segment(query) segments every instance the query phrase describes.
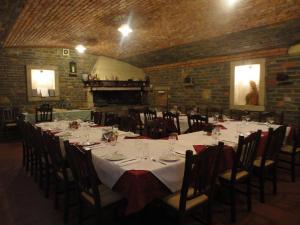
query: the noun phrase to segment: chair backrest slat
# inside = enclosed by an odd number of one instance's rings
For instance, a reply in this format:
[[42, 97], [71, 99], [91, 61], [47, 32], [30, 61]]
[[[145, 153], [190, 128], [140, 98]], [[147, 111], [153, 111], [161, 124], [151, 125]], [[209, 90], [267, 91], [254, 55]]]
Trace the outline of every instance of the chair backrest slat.
[[179, 118], [179, 114], [177, 112], [176, 114], [171, 112], [163, 112], [163, 117], [167, 124], [167, 132], [170, 133], [175, 132], [179, 134], [181, 133], [180, 128]]
[[36, 123], [43, 122], [51, 122], [52, 120], [53, 111], [52, 107], [48, 106], [50, 107], [41, 106], [41, 107], [36, 108]]
[[192, 115], [188, 114], [187, 116], [188, 120], [189, 132], [201, 131], [205, 129], [206, 125], [208, 122], [208, 117], [203, 115]]

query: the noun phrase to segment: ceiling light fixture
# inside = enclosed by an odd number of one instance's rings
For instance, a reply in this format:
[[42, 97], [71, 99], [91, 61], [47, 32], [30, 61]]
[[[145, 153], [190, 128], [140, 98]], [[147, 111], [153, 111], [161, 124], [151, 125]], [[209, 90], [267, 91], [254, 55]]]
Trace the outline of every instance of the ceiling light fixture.
[[128, 24], [123, 24], [122, 26], [118, 28], [118, 31], [121, 32], [124, 37], [128, 36], [133, 30], [132, 30]]
[[87, 48], [82, 45], [78, 45], [74, 48], [80, 53], [84, 53], [86, 49]]
[[227, 0], [228, 4], [231, 6], [235, 4], [238, 0]]

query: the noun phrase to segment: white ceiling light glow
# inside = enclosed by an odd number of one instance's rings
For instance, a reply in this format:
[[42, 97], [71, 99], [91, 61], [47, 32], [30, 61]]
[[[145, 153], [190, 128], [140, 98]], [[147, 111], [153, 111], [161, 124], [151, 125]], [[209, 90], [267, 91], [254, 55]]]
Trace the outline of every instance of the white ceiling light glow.
[[124, 37], [128, 36], [132, 31], [132, 30], [128, 24], [123, 24], [122, 26], [118, 28], [118, 31], [121, 32]]
[[238, 0], [227, 0], [229, 6], [230, 5], [231, 6], [237, 3]]
[[87, 48], [82, 45], [78, 45], [74, 48], [80, 53], [84, 53], [86, 49]]

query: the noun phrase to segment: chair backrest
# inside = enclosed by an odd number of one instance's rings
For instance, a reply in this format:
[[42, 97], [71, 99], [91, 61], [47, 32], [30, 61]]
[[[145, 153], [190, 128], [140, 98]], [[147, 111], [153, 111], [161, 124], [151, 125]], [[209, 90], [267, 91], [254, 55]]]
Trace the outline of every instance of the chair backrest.
[[118, 114], [110, 112], [106, 112], [108, 113], [105, 113], [104, 124], [106, 126], [111, 126], [115, 124], [119, 124], [120, 122], [120, 116], [119, 118]]
[[48, 106], [50, 107], [40, 107], [36, 108], [36, 123], [43, 122], [50, 122], [52, 121], [52, 117], [53, 111], [52, 107]]
[[271, 128], [269, 129], [267, 143], [264, 152], [262, 156], [261, 166], [264, 166], [266, 160], [273, 160], [276, 164], [278, 155], [283, 145], [283, 144], [285, 137], [286, 130], [286, 126], [281, 126], [274, 130]]
[[56, 173], [62, 173], [65, 180], [68, 181], [69, 177], [68, 177], [66, 160], [64, 159], [61, 148], [60, 143], [59, 137], [55, 136], [50, 133], [46, 132], [45, 131], [43, 136], [44, 138], [44, 143], [46, 144], [49, 155], [54, 169]]
[[168, 137], [168, 135], [166, 131], [166, 122], [162, 119], [161, 119], [158, 118], [151, 121], [147, 121], [149, 122], [145, 123], [145, 135], [153, 139], [158, 139]]
[[222, 118], [223, 114], [223, 109], [220, 107], [207, 107], [206, 110], [206, 115], [207, 117], [211, 117], [215, 115], [215, 114], [219, 114], [219, 118]]
[[27, 141], [28, 143], [27, 136], [26, 131], [27, 133], [26, 126], [26, 122], [22, 119], [24, 118], [18, 117], [17, 118], [17, 123], [19, 131], [20, 132], [23, 144], [27, 146]]
[[239, 170], [245, 170], [249, 173], [252, 173], [253, 163], [255, 159], [261, 135], [261, 130], [259, 130], [255, 132], [246, 137], [240, 136], [239, 137], [238, 145], [236, 153], [234, 156], [234, 161], [232, 169], [231, 180], [234, 183], [236, 179], [236, 175]]
[[101, 183], [96, 173], [92, 160], [91, 150], [84, 150], [76, 146], [71, 144], [70, 145], [68, 141], [64, 141], [67, 158], [69, 163], [77, 185], [79, 193], [83, 192], [93, 198], [95, 205], [101, 207], [100, 195], [98, 187]]
[[201, 131], [205, 129], [206, 125], [208, 122], [208, 117], [201, 115], [192, 115], [188, 114], [187, 116], [188, 120], [188, 125], [189, 127], [188, 132], [190, 132]]
[[91, 121], [92, 121], [96, 124], [101, 125], [102, 121], [102, 112], [95, 111], [91, 111]]
[[149, 121], [153, 120], [157, 118], [157, 112], [155, 111], [153, 111], [149, 109], [148, 109], [145, 111], [144, 112], [145, 123], [147, 123]]
[[166, 130], [167, 128], [167, 133], [170, 133], [175, 132], [179, 134], [181, 133], [180, 131], [179, 114], [177, 113], [167, 112], [163, 112], [163, 117], [166, 122], [167, 127]]
[[140, 112], [139, 110], [131, 108], [132, 109], [128, 109], [128, 115], [133, 118], [134, 118], [137, 123], [141, 128], [143, 124], [143, 123], [141, 119]]
[[[221, 141], [217, 146], [212, 146], [208, 147], [199, 153], [200, 154], [193, 155], [193, 152], [189, 150], [186, 153], [186, 157], [184, 175], [181, 192], [180, 198], [180, 202], [179, 211], [184, 212], [186, 208], [186, 202], [193, 199], [200, 195], [204, 194], [208, 195], [211, 200], [215, 183], [219, 172], [220, 158], [224, 145]], [[188, 191], [192, 189], [192, 192]]]
[[31, 126], [33, 127], [31, 128], [32, 132], [34, 141], [33, 142], [33, 146], [38, 156], [42, 161], [44, 163], [47, 165], [49, 165], [50, 164], [48, 155], [48, 151], [46, 146], [44, 142], [44, 139], [42, 131], [40, 127]]
[[243, 110], [241, 110], [231, 109], [229, 113], [230, 119], [241, 120], [242, 116], [244, 116], [248, 115], [248, 112]]
[[296, 128], [295, 129], [295, 130], [293, 134], [293, 152], [296, 152], [296, 149], [300, 147], [300, 126]]
[[120, 122], [119, 129], [123, 131], [127, 131], [134, 132], [134, 134], [137, 130], [137, 128], [138, 122], [135, 120], [136, 119], [130, 116], [123, 116], [121, 117], [120, 118]]
[[16, 121], [17, 118], [19, 114], [20, 113], [19, 108], [15, 107], [6, 107], [4, 108], [0, 108], [0, 123], [5, 122], [11, 122]]
[[260, 112], [259, 115], [259, 122], [268, 122], [268, 119], [271, 118], [273, 119], [275, 124], [282, 124], [280, 125], [284, 124], [284, 114], [283, 110], [282, 112], [269, 111], [270, 112]]

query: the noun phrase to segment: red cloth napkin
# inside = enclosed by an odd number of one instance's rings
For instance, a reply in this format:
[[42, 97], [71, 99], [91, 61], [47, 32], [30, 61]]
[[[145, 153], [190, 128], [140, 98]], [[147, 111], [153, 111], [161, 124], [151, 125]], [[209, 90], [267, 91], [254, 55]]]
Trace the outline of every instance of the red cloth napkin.
[[143, 136], [140, 136], [136, 137], [125, 137], [125, 139], [151, 139], [149, 137]]
[[197, 153], [199, 153], [205, 149], [207, 147], [204, 145], [193, 145], [194, 149]]
[[228, 129], [226, 127], [220, 124], [216, 124], [218, 125], [215, 125], [215, 127], [219, 127], [221, 129]]

